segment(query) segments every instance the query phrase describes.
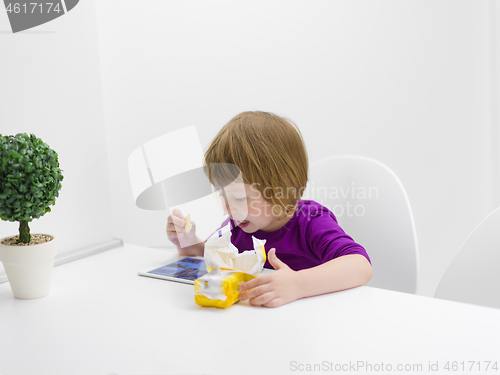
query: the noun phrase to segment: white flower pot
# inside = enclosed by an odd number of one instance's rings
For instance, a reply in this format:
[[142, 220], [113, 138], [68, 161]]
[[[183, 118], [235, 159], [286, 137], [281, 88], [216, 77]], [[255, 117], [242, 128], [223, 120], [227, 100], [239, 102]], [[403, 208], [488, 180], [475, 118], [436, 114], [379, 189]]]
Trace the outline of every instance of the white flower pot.
[[51, 241], [39, 244], [27, 246], [9, 246], [1, 244], [4, 239], [12, 237], [11, 236], [0, 239], [0, 261], [2, 261], [13, 292], [15, 297], [19, 299], [32, 299], [44, 297], [49, 294], [52, 274], [52, 270], [54, 266], [54, 260], [57, 253], [57, 238], [51, 235], [46, 235], [53, 238]]

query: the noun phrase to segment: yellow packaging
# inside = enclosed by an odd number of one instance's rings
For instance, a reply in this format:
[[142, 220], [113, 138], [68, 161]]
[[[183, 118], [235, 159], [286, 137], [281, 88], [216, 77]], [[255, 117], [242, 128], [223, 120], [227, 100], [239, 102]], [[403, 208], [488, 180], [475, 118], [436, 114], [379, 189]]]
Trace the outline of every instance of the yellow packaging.
[[264, 247], [266, 240], [262, 240], [252, 237], [254, 249], [241, 252], [231, 243], [231, 233], [229, 224], [215, 233], [206, 241], [204, 255], [206, 268], [210, 272], [195, 280], [195, 302], [201, 306], [210, 306], [220, 308], [226, 308], [239, 301], [239, 285], [252, 279], [259, 276], [263, 268], [266, 261], [266, 255]]
[[222, 308], [226, 308], [239, 301], [239, 285], [256, 277], [242, 272], [229, 272], [223, 271], [222, 273], [213, 275], [207, 274], [195, 280], [195, 302], [201, 306]]

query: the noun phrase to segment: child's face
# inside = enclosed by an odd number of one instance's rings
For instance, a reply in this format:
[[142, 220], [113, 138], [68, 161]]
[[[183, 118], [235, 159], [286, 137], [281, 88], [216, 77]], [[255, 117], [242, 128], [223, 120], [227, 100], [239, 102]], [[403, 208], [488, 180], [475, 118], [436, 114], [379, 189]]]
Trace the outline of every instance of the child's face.
[[240, 228], [247, 233], [252, 233], [258, 230], [269, 232], [274, 231], [282, 227], [290, 219], [280, 219], [274, 210], [272, 204], [265, 200], [261, 192], [254, 186], [248, 184], [234, 183], [224, 187], [224, 192], [227, 200], [224, 204], [225, 210]]

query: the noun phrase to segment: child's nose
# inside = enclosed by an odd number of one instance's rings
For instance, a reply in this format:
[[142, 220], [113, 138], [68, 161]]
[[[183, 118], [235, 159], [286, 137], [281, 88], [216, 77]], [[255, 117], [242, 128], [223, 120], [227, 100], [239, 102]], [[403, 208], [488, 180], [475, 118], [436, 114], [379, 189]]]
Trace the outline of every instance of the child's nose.
[[225, 204], [224, 207], [225, 212], [230, 215], [232, 216], [232, 214], [233, 210], [231, 208], [229, 204]]
[[233, 220], [244, 220], [244, 218], [242, 214], [237, 208], [233, 207], [231, 209], [230, 205], [226, 205], [226, 213], [228, 213]]
[[238, 213], [237, 208], [236, 210], [233, 206], [231, 209], [230, 205], [226, 205], [226, 212], [232, 217], [233, 217]]

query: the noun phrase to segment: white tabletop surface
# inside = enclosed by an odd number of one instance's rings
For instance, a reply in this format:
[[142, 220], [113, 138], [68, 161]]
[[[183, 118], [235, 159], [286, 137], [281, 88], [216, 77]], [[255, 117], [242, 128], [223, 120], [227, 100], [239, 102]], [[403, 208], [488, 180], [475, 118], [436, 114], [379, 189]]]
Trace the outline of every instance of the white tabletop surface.
[[[127, 245], [121, 247], [56, 267], [53, 276], [51, 292], [47, 297], [35, 300], [19, 300], [14, 298], [8, 283], [0, 284], [0, 375], [35, 374], [39, 375], [78, 374], [100, 375], [111, 374], [163, 375], [172, 374], [222, 374], [407, 373], [487, 374], [500, 373], [500, 310], [366, 287], [360, 287], [345, 291], [304, 299], [273, 309], [253, 307], [243, 302], [226, 309], [205, 308], [195, 305], [192, 285], [177, 283], [138, 276], [137, 271], [175, 257], [175, 251]], [[497, 372], [492, 367], [496, 360], [498, 365]], [[449, 372], [443, 368], [449, 363]]]

